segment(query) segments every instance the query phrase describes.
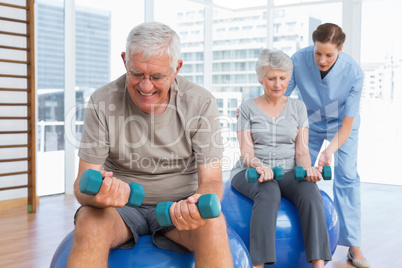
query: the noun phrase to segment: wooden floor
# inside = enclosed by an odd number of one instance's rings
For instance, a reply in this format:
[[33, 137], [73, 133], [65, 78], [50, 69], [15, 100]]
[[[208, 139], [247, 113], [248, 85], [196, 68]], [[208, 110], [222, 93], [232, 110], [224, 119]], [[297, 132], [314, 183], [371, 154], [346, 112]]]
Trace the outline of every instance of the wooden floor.
[[73, 216], [79, 205], [76, 201], [74, 196], [70, 195], [57, 195], [51, 196], [41, 197], [39, 206], [36, 214], [28, 214], [26, 207], [4, 210], [0, 210], [0, 267], [5, 268], [42, 268], [49, 267], [52, 257], [58, 245], [67, 234], [74, 228], [73, 221]]
[[[40, 197], [40, 204], [36, 214], [27, 214], [25, 207], [0, 211], [0, 268], [37, 268], [49, 267], [52, 256], [61, 240], [73, 229], [73, 216], [79, 205], [73, 196], [65, 195]], [[385, 268], [402, 267], [402, 186], [389, 186], [374, 184], [362, 183], [361, 187], [362, 201], [362, 249], [374, 268]], [[338, 246], [333, 257], [333, 261], [328, 263], [326, 267], [336, 268], [347, 267], [352, 267], [347, 261], [346, 256], [347, 248]], [[325, 190], [330, 196], [332, 184], [325, 182], [320, 182], [320, 188]]]

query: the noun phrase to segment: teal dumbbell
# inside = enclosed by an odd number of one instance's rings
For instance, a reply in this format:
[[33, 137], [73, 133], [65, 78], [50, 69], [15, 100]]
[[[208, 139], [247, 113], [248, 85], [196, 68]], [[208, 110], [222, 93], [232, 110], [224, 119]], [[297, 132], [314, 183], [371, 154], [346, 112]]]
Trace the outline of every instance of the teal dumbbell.
[[[82, 173], [79, 184], [79, 188], [81, 193], [89, 195], [95, 195], [99, 192], [103, 179], [100, 171], [91, 169], [87, 169]], [[130, 189], [130, 194], [127, 206], [133, 207], [137, 207], [141, 205], [143, 201], [145, 196], [144, 187], [140, 184], [133, 182], [129, 183]]]
[[[295, 169], [295, 180], [298, 181], [303, 181], [304, 179], [307, 175], [307, 171], [303, 169], [304, 168], [300, 166], [296, 166]], [[332, 178], [332, 174], [331, 167], [329, 166], [323, 166], [323, 170], [321, 173], [323, 177], [324, 180], [331, 180]]]
[[[216, 194], [206, 194], [200, 196], [198, 203], [196, 203], [202, 218], [208, 219], [219, 217], [221, 213], [221, 204], [219, 199]], [[156, 209], [156, 217], [159, 225], [164, 226], [169, 226], [173, 225], [172, 221], [170, 216], [169, 209], [174, 202], [168, 201], [157, 204]]]
[[[251, 183], [255, 183], [260, 176], [261, 175], [257, 173], [256, 169], [252, 168], [250, 168], [246, 170], [246, 174], [245, 175], [247, 182]], [[283, 168], [281, 167], [274, 167], [272, 169], [274, 176], [274, 180], [278, 181], [283, 179], [284, 175]]]

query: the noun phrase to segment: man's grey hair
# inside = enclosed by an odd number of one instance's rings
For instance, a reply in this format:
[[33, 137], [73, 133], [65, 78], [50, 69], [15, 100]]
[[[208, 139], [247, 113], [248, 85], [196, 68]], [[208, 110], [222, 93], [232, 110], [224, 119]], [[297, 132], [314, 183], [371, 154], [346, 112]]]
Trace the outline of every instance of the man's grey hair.
[[289, 56], [287, 54], [280, 50], [274, 49], [263, 49], [260, 54], [259, 58], [256, 64], [256, 73], [259, 81], [262, 81], [263, 78], [266, 74], [266, 67], [270, 67], [274, 69], [278, 69], [284, 71], [288, 71], [290, 77], [292, 76], [293, 68], [293, 63]]
[[180, 55], [180, 39], [176, 32], [166, 25], [158, 22], [147, 22], [139, 25], [132, 29], [127, 37], [126, 48], [126, 62], [128, 63], [131, 55], [139, 53], [143, 55], [145, 59], [149, 59], [152, 57], [158, 57], [166, 54], [170, 59], [170, 67], [174, 72], [177, 68]]

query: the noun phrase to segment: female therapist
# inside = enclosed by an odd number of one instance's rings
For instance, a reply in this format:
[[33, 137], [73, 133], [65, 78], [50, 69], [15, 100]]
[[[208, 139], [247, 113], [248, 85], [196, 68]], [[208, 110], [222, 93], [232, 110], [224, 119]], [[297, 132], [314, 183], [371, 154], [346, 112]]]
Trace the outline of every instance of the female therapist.
[[290, 95], [297, 85], [300, 96], [306, 105], [309, 118], [309, 147], [313, 166], [320, 151], [324, 138], [331, 142], [320, 155], [318, 166], [331, 165], [332, 156], [334, 156], [335, 166], [334, 170], [335, 176], [333, 189], [335, 206], [339, 217], [340, 225], [340, 236], [337, 244], [349, 247], [347, 256], [355, 267], [369, 267], [369, 262], [364, 257], [360, 247], [361, 240], [360, 235], [361, 216], [360, 195], [360, 178], [357, 172], [358, 131], [360, 121], [359, 112], [359, 107], [364, 75], [358, 64], [348, 55], [342, 52], [345, 35], [339, 26], [329, 23], [321, 24], [312, 34], [314, 45], [300, 50], [293, 55], [294, 70], [292, 78], [288, 85], [286, 95]]

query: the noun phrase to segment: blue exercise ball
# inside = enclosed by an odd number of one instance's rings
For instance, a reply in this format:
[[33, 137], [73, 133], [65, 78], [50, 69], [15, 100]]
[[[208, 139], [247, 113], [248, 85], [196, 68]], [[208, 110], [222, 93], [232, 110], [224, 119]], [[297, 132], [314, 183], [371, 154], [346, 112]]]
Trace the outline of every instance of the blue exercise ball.
[[[130, 249], [112, 249], [110, 252], [108, 262], [108, 267], [141, 267], [164, 268], [168, 267], [173, 268], [184, 268], [195, 267], [194, 254], [183, 254], [168, 250], [164, 250], [157, 247], [153, 244], [151, 235], [140, 236], [140, 238], [136, 246]], [[229, 243], [233, 258], [234, 263], [234, 267], [243, 268], [248, 268], [252, 266], [250, 257], [247, 249], [242, 240], [233, 229], [228, 226], [228, 231]], [[66, 266], [68, 256], [71, 250], [73, 239], [74, 231], [71, 231], [62, 241], [56, 250], [56, 251], [51, 262], [50, 268], [65, 268]]]
[[[297, 268], [312, 267], [307, 261], [304, 247], [304, 243], [298, 211], [295, 205], [287, 199], [282, 197], [277, 219], [276, 238], [276, 253], [277, 261], [275, 265], [267, 265], [264, 267], [289, 268], [299, 267]], [[225, 182], [225, 191], [222, 203], [222, 213], [225, 215], [228, 225], [230, 225], [242, 239], [249, 250], [250, 242], [250, 222], [253, 204], [253, 201], [236, 191], [231, 185], [230, 180]], [[339, 236], [339, 226], [338, 217], [332, 200], [325, 192], [321, 190], [326, 217], [326, 219], [332, 254], [335, 251]]]

